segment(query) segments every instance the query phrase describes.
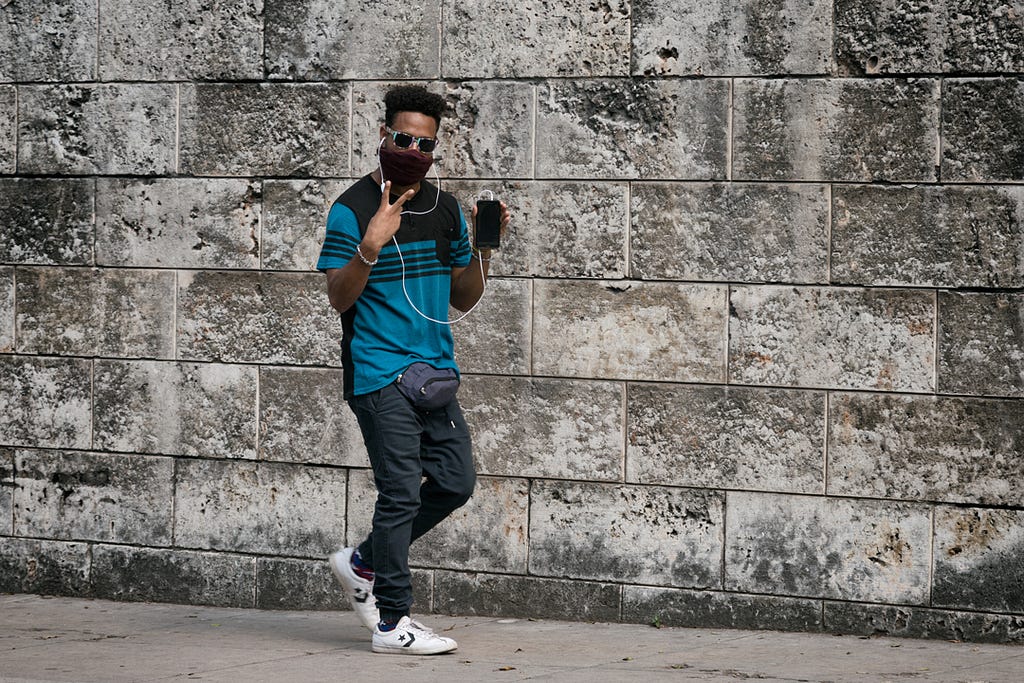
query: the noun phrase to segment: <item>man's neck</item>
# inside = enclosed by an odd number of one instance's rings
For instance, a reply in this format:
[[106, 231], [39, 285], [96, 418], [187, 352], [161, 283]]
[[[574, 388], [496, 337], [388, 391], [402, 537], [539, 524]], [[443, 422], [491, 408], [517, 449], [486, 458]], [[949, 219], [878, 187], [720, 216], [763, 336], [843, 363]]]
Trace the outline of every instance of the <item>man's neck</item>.
[[[392, 183], [389, 193], [395, 196], [400, 196], [410, 189], [414, 189], [414, 196], [420, 192], [421, 183], [418, 182], [412, 185], [402, 186]], [[378, 169], [373, 171], [371, 175], [378, 186], [382, 183], [382, 178], [380, 169]]]

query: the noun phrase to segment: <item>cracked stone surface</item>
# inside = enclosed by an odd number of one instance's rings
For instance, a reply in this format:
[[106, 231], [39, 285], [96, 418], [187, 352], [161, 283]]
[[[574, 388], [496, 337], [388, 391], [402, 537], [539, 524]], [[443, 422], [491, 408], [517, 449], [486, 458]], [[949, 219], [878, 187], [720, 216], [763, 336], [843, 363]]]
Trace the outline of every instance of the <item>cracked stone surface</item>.
[[685, 75], [825, 74], [831, 70], [832, 4], [799, 0], [731, 0], [715, 3], [703, 3], [696, 0], [633, 0], [632, 46], [633, 74], [646, 76]]
[[98, 18], [97, 5], [93, 0], [55, 0], [44, 3], [6, 1], [0, 3], [0, 82], [22, 81], [88, 81], [96, 78], [96, 35]]
[[19, 85], [19, 140], [18, 167], [21, 172], [42, 174], [161, 175], [175, 172], [177, 121], [177, 89], [174, 84], [160, 83], [50, 85]]
[[93, 180], [62, 178], [0, 178], [0, 223], [5, 227], [0, 233], [0, 261], [17, 264], [69, 265], [91, 265], [93, 260], [95, 186]]
[[198, 268], [259, 268], [262, 205], [260, 184], [244, 180], [216, 179], [171, 179], [149, 180], [101, 179], [97, 181], [96, 236], [96, 258], [98, 264], [116, 266]]
[[[445, 76], [504, 78], [582, 76], [623, 76], [628, 74], [631, 6], [626, 0], [608, 0], [598, 3], [578, 3], [571, 0], [483, 0], [471, 3], [443, 0], [444, 19], [442, 54]], [[500, 16], [500, 31], [481, 30]]]
[[264, 10], [267, 73], [271, 79], [309, 80], [438, 78], [439, 74], [439, 0], [429, 0], [414, 4], [391, 0], [379, 0], [371, 5], [355, 0], [263, 0]]
[[14, 506], [16, 535], [23, 536], [152, 545], [165, 545], [171, 543], [171, 510], [168, 504], [172, 497], [174, 464], [172, 458], [115, 454], [26, 450], [15, 453], [16, 472]]
[[729, 492], [727, 502], [725, 559], [728, 569], [725, 585], [726, 589], [778, 595], [835, 598], [894, 603], [923, 604], [927, 601], [930, 565], [930, 509], [922, 505], [876, 501], [823, 498], [740, 492]]
[[99, 67], [102, 80], [233, 80], [258, 79], [263, 76], [262, 51], [262, 15], [264, 3], [260, 0], [228, 0], [211, 7], [195, 0], [169, 0], [158, 10], [150, 3], [139, 3], [132, 0], [104, 0], [99, 35]]

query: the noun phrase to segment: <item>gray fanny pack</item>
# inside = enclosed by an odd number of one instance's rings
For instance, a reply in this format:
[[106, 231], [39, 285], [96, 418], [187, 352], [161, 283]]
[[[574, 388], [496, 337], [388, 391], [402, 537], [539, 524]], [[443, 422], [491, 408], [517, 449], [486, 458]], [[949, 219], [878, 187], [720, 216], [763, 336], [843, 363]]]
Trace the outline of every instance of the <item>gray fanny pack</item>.
[[396, 380], [396, 385], [399, 390], [416, 408], [424, 410], [435, 410], [446, 406], [455, 396], [459, 387], [459, 380], [458, 375], [453, 369], [437, 369], [426, 363], [418, 362], [409, 366]]

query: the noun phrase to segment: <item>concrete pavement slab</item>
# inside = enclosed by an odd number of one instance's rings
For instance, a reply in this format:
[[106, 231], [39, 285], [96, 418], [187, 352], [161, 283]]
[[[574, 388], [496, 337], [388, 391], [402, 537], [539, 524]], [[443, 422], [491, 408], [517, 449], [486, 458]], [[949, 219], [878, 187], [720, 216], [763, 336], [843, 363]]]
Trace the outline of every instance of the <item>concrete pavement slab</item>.
[[1019, 683], [1024, 680], [1024, 647], [903, 639], [710, 629], [664, 628], [627, 624], [586, 623], [433, 615], [422, 621], [460, 642], [457, 652], [436, 657], [405, 657], [370, 653], [369, 635], [350, 612], [268, 611], [0, 594], [0, 679], [3, 683], [57, 681], [318, 681], [402, 679], [412, 681], [550, 681], [559, 683], [642, 680], [663, 681], [792, 681], [859, 683], [937, 681], [956, 683]]

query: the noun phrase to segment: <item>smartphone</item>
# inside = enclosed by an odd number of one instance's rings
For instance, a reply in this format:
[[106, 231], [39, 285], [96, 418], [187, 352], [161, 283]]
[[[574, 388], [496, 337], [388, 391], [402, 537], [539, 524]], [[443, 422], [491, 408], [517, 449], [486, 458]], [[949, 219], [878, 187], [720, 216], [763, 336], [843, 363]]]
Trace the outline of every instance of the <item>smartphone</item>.
[[497, 200], [478, 200], [476, 204], [477, 209], [476, 226], [474, 237], [474, 247], [483, 248], [495, 249], [500, 247], [501, 202]]

